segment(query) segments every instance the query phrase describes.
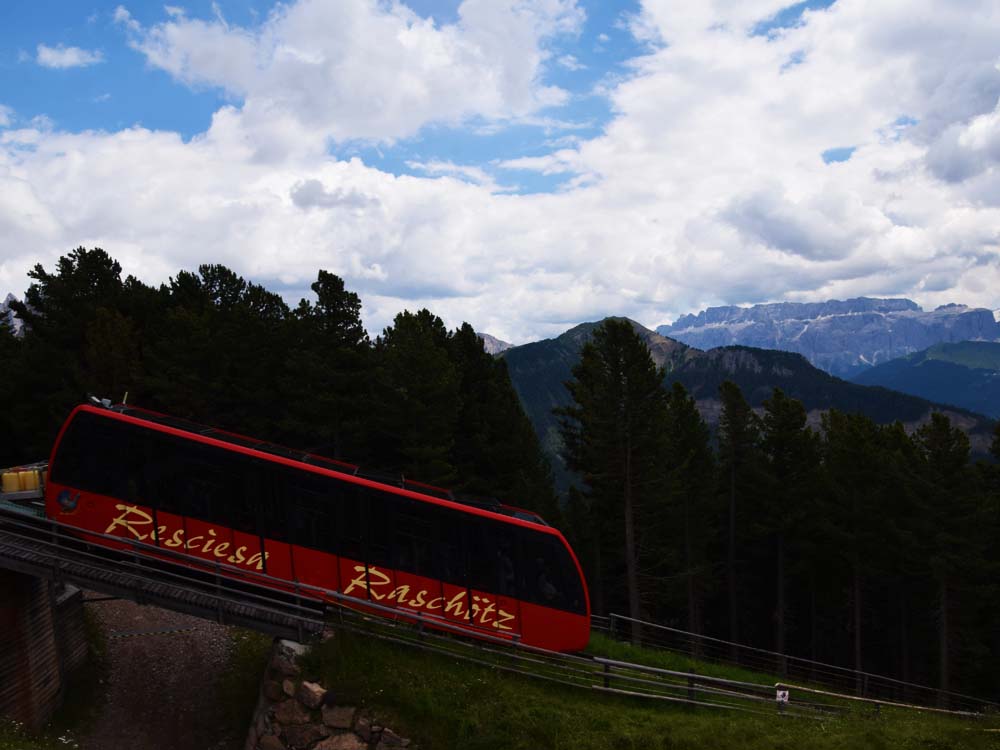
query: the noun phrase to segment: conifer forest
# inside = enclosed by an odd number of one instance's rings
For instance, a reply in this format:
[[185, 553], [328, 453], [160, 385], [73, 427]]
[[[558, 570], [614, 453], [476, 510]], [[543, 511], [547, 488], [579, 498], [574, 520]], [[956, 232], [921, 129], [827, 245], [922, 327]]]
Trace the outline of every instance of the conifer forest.
[[940, 413], [914, 430], [831, 409], [811, 424], [801, 403], [776, 389], [761, 410], [751, 409], [737, 385], [723, 382], [718, 427], [710, 430], [689, 394], [654, 365], [645, 344], [626, 321], [610, 319], [595, 331], [566, 384], [571, 404], [558, 410], [563, 457], [575, 480], [566, 493], [557, 493], [548, 461], [512, 386], [503, 357], [489, 356], [470, 324], [451, 330], [430, 310], [403, 311], [374, 339], [362, 327], [362, 300], [336, 275], [320, 270], [312, 287], [315, 299], [291, 307], [278, 295], [217, 264], [179, 272], [157, 289], [128, 276], [104, 250], [79, 248], [62, 257], [54, 269], [36, 266], [25, 299], [12, 305], [25, 327], [19, 335], [0, 321], [0, 467], [46, 458], [70, 408], [92, 395], [133, 404], [476, 496], [486, 496], [536, 511], [566, 534], [585, 570], [594, 614], [615, 612], [733, 641], [997, 700], [1000, 696], [1000, 426], [995, 428], [990, 460], [973, 460], [965, 433]]

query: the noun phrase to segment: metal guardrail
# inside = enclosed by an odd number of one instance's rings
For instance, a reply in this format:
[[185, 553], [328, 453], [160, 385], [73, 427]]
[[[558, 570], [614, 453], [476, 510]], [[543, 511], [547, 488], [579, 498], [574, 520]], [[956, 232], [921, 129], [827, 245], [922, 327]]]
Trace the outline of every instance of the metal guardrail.
[[[848, 711], [856, 697], [804, 687], [792, 687], [786, 703], [775, 700], [778, 689], [788, 688], [701, 675], [592, 656], [559, 653], [524, 644], [516, 637], [498, 637], [423, 613], [384, 605], [315, 586], [286, 580], [120, 537], [85, 531], [53, 521], [0, 509], [0, 566], [69, 581], [100, 591], [193, 613], [223, 622], [242, 625], [302, 640], [328, 627], [342, 628], [406, 646], [542, 680], [610, 695], [623, 695], [715, 710], [729, 710], [800, 717], [817, 717]], [[615, 629], [618, 616], [595, 619], [595, 626]], [[119, 551], [95, 546], [87, 540], [112, 541], [122, 547]], [[973, 714], [952, 711], [947, 713], [964, 716]]]
[[[245, 571], [136, 541], [78, 529], [44, 518], [0, 507], [0, 567], [52, 580], [69, 582], [98, 592], [173, 609], [228, 624], [235, 624], [260, 630], [271, 634], [303, 640], [308, 634], [321, 632], [325, 624], [326, 603], [314, 596], [305, 594], [299, 585], [285, 581], [280, 589], [274, 588], [280, 579], [264, 580]], [[119, 549], [94, 545], [93, 541], [113, 541]]]
[[861, 699], [882, 705], [904, 705], [936, 710], [945, 707], [966, 713], [1000, 710], [1000, 704], [989, 700], [849, 668], [816, 661], [689, 632], [652, 622], [613, 613], [607, 617], [607, 634], [622, 641], [633, 641], [632, 623], [639, 626], [638, 646], [682, 654], [700, 660], [741, 667], [766, 674], [776, 674], [783, 685], [791, 687], [793, 681], [812, 684], [794, 686], [797, 691], [824, 693], [818, 686], [829, 688], [846, 699]]

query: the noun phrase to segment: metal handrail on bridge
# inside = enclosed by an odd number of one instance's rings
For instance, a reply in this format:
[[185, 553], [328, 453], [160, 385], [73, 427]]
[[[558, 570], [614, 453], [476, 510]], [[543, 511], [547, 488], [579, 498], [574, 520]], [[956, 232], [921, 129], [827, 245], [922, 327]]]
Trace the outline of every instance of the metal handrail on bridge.
[[[275, 620], [285, 619], [284, 630], [294, 626], [300, 638], [331, 625], [400, 644], [531, 677], [596, 692], [637, 697], [704, 708], [816, 717], [846, 710], [845, 703], [854, 697], [824, 692], [792, 694], [786, 704], [775, 701], [775, 687], [590, 656], [558, 653], [522, 643], [515, 633], [507, 637], [496, 636], [417, 611], [388, 606], [313, 585], [288, 580], [148, 544], [137, 540], [87, 531], [51, 520], [0, 510], [0, 566], [16, 567], [16, 542], [30, 552], [49, 554], [48, 563], [34, 561], [35, 570], [50, 571], [50, 577], [72, 579], [96, 590], [109, 590], [107, 581], [96, 581], [67, 566], [74, 564], [102, 568], [133, 580], [135, 598], [142, 600], [146, 593], [138, 578], [156, 584], [163, 583], [189, 593], [215, 598], [219, 621], [228, 621], [224, 607], [244, 605], [254, 612], [242, 624], [275, 633]], [[125, 549], [94, 548], [85, 539], [113, 542]], [[337, 618], [330, 619], [330, 606], [336, 607]], [[970, 717], [966, 712], [945, 712]], [[127, 582], [117, 581], [118, 590]]]

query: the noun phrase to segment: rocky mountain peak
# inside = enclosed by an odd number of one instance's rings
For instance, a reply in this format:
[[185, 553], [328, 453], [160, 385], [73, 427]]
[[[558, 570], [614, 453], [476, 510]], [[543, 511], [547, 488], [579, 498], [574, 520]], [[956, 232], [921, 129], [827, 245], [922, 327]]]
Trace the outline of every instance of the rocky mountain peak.
[[971, 340], [1000, 341], [1000, 318], [991, 310], [951, 303], [926, 312], [912, 300], [900, 298], [883, 299], [862, 297], [853, 299], [810, 303], [773, 303], [742, 307], [733, 306], [710, 308], [694, 315], [681, 316], [674, 324], [657, 327], [658, 332], [700, 349], [739, 345], [801, 353], [815, 366], [837, 376], [849, 378], [877, 364], [924, 349], [937, 343]]
[[11, 303], [18, 300], [13, 294], [9, 293], [0, 305], [0, 321], [6, 322], [15, 335], [20, 335], [23, 326], [23, 322], [15, 316], [13, 309], [11, 309]]
[[477, 332], [477, 334], [483, 342], [485, 351], [491, 355], [496, 355], [514, 346], [507, 342], [501, 340], [489, 334]]

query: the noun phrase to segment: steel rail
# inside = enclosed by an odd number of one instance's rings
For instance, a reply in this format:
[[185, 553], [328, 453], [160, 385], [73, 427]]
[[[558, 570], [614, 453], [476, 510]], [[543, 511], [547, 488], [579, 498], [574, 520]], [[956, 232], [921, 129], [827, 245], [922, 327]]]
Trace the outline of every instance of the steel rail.
[[[502, 637], [401, 607], [392, 607], [309, 584], [295, 582], [125, 538], [83, 530], [54, 521], [0, 510], [0, 543], [4, 534], [48, 550], [54, 558], [48, 566], [57, 575], [67, 573], [66, 563], [89, 565], [120, 573], [141, 595], [143, 582], [165, 577], [171, 586], [216, 599], [217, 603], [240, 605], [304, 624], [333, 624], [331, 614], [338, 613], [341, 627], [457, 659], [526, 676], [604, 693], [652, 698], [682, 704], [764, 713], [738, 704], [693, 699], [698, 694], [759, 705], [768, 700], [762, 696], [775, 688], [764, 685], [666, 669], [610, 659], [558, 653], [520, 642], [519, 636]], [[789, 685], [792, 690], [822, 695], [835, 700], [859, 700], [855, 697]], [[87, 537], [121, 546], [96, 554]], [[820, 709], [821, 705], [793, 701], [790, 705], [801, 710]], [[815, 717], [819, 714], [797, 713], [784, 710], [782, 716]], [[867, 700], [872, 703], [922, 709], [918, 706]], [[933, 709], [937, 712], [969, 717], [971, 713]], [[640, 688], [634, 690], [612, 687], [611, 681]], [[687, 690], [688, 698], [668, 694]]]
[[[284, 593], [290, 598], [294, 598], [293, 590], [286, 579], [271, 579], [277, 582], [283, 582], [285, 591], [276, 592], [274, 587], [252, 581], [234, 581], [231, 577], [218, 575], [224, 570], [236, 572], [242, 576], [245, 571], [191, 556], [179, 554], [132, 540], [89, 532], [84, 532], [135, 547], [137, 551], [149, 552], [152, 557], [136, 558], [123, 554], [124, 550], [103, 548], [101, 553], [71, 548], [34, 535], [14, 532], [10, 536], [44, 546], [67, 549], [75, 556], [103, 563], [112, 563], [133, 573], [141, 573], [138, 578], [149, 578], [150, 574], [178, 580], [188, 584], [192, 593], [210, 593], [234, 604], [243, 603], [243, 599], [231, 599], [228, 594], [235, 593], [263, 602], [267, 606], [278, 604], [282, 609], [274, 609], [274, 613], [285, 615], [288, 608], [305, 611], [314, 615], [318, 606], [326, 605], [320, 598], [296, 596], [315, 606], [310, 607], [300, 602], [291, 602], [274, 596], [275, 593]], [[172, 553], [183, 560], [183, 564], [167, 563], [181, 567], [180, 571], [169, 570], [160, 564], [167, 561], [154, 559], [161, 552]], [[216, 577], [240, 585], [236, 587], [223, 589], [218, 593]], [[196, 572], [213, 576], [212, 581], [191, 575], [191, 564], [197, 564]], [[22, 523], [17, 518], [12, 525], [32, 528], [30, 524]], [[70, 537], [68, 541], [81, 543], [76, 537]], [[142, 559], [154, 564], [143, 564], [136, 559]], [[10, 520], [0, 512], [4, 522]], [[81, 542], [89, 547], [88, 542]]]

